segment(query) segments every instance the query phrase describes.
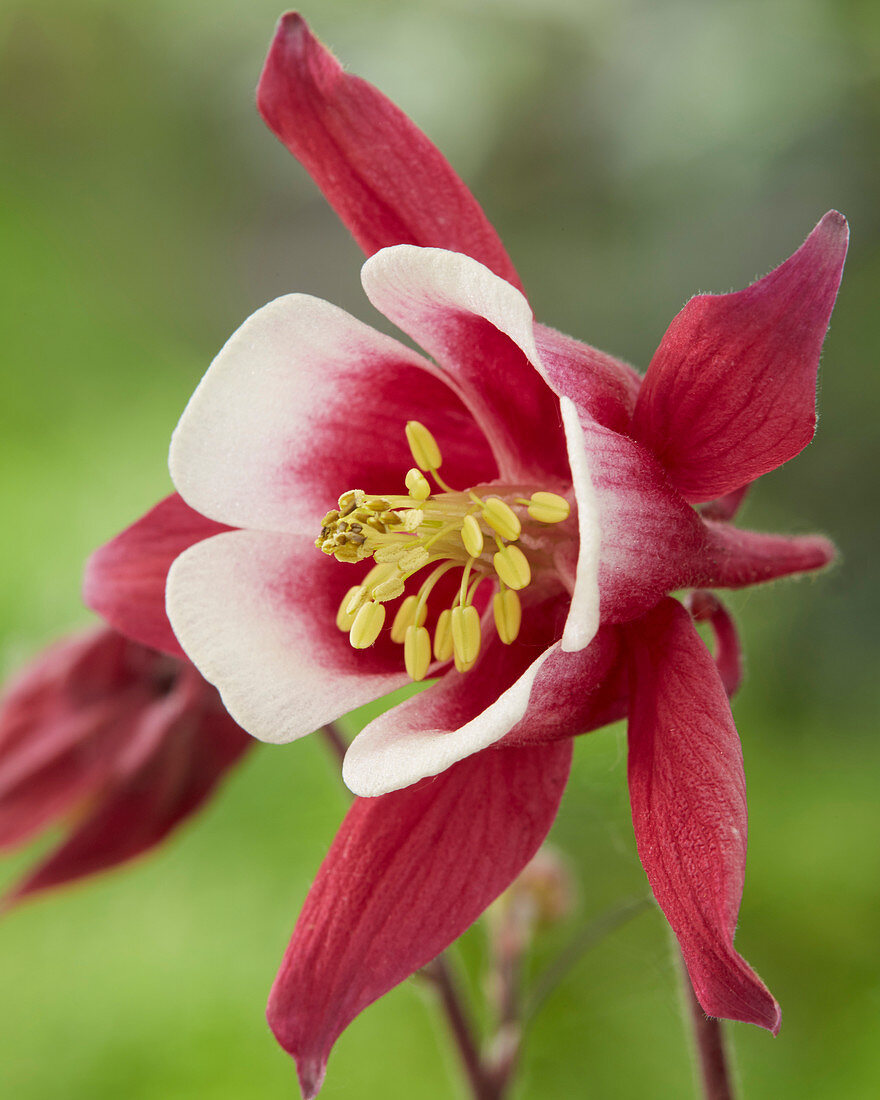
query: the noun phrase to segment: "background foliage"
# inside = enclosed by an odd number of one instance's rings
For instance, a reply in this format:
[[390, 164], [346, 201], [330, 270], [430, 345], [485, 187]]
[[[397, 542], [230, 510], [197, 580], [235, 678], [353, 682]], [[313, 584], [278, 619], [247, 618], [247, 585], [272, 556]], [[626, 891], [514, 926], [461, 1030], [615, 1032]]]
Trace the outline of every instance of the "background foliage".
[[[744, 742], [751, 804], [750, 861], [738, 943], [784, 1004], [780, 1038], [741, 1025], [733, 1029], [748, 1098], [877, 1095], [878, 882], [876, 571], [878, 180], [880, 9], [868, 0], [671, 0], [510, 0], [314, 1], [304, 14], [344, 61], [396, 99], [450, 156], [501, 231], [541, 319], [644, 367], [670, 318], [694, 291], [738, 288], [783, 260], [831, 205], [850, 216], [854, 241], [824, 360], [819, 438], [796, 462], [764, 480], [745, 511], [749, 525], [799, 532], [822, 528], [838, 540], [844, 563], [826, 576], [736, 598], [750, 671], [736, 711]], [[279, 8], [265, 0], [148, 0], [135, 6], [104, 0], [7, 0], [0, 10], [1, 322], [5, 347], [0, 456], [0, 660], [8, 671], [56, 634], [89, 620], [77, 598], [83, 557], [167, 491], [166, 441], [194, 384], [228, 334], [258, 305], [287, 290], [311, 291], [375, 321], [358, 285], [360, 255], [308, 179], [258, 121], [251, 96]], [[301, 900], [346, 804], [323, 744], [256, 751], [204, 816], [143, 864], [9, 914], [0, 924], [0, 1078], [15, 1099], [291, 1097], [292, 1069], [262, 1023], [264, 998]], [[687, 1096], [690, 1071], [664, 923], [650, 911], [591, 951], [549, 1002], [530, 1034], [519, 1096]], [[645, 888], [628, 823], [621, 729], [584, 738], [554, 836], [580, 878], [580, 912], [538, 948], [539, 962], [582, 920]], [[325, 1096], [442, 1098], [458, 1094], [456, 1071], [421, 989], [409, 982], [365, 1014], [343, 1038], [332, 1060]], [[484, 946], [479, 928], [462, 945], [467, 964], [477, 975]], [[10, 877], [35, 854], [5, 864]]]

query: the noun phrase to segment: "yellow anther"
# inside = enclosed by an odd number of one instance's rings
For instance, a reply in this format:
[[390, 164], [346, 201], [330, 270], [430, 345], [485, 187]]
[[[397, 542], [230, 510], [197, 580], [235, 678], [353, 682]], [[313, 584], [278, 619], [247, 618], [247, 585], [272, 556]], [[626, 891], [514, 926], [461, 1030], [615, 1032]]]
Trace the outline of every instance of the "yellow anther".
[[527, 509], [530, 517], [540, 522], [550, 524], [564, 521], [570, 514], [570, 504], [564, 497], [548, 492], [540, 491], [532, 494]]
[[452, 609], [451, 616], [451, 627], [454, 655], [456, 668], [460, 671], [466, 671], [471, 668], [479, 655], [481, 639], [480, 620], [478, 611], [472, 604], [464, 607], [457, 606]]
[[438, 661], [445, 662], [452, 656], [454, 647], [451, 626], [451, 609], [445, 609], [440, 613], [435, 630], [433, 648], [435, 657]]
[[416, 468], [412, 468], [407, 473], [405, 479], [405, 485], [411, 497], [418, 501], [422, 501], [427, 500], [431, 493], [430, 485], [422, 472]]
[[493, 560], [495, 571], [507, 587], [516, 590], [520, 590], [526, 587], [532, 578], [528, 559], [517, 545], [508, 545], [494, 554]]
[[396, 575], [382, 581], [374, 586], [371, 591], [372, 598], [379, 602], [389, 601], [396, 598], [402, 594], [404, 590], [404, 581], [400, 576]]
[[407, 544], [398, 542], [380, 546], [373, 552], [373, 557], [376, 562], [382, 564], [397, 563], [410, 549]]
[[517, 638], [520, 629], [522, 614], [520, 601], [515, 591], [505, 588], [493, 596], [493, 607], [495, 623], [498, 635], [503, 643], [509, 645]]
[[404, 648], [405, 667], [408, 675], [415, 681], [421, 681], [425, 676], [430, 665], [431, 657], [431, 642], [429, 633], [423, 626], [411, 625], [406, 629]]
[[349, 603], [355, 595], [361, 593], [361, 586], [355, 586], [350, 588], [343, 598], [337, 611], [336, 622], [337, 627], [342, 631], [347, 632], [350, 630], [357, 612], [357, 607], [353, 612], [349, 612], [348, 607]]
[[509, 506], [498, 497], [490, 497], [485, 500], [482, 510], [482, 515], [489, 526], [503, 538], [510, 540], [518, 539], [521, 532], [521, 522]]
[[390, 503], [383, 498], [369, 498], [364, 501], [364, 507], [377, 514], [385, 512], [390, 509]]
[[417, 421], [408, 421], [405, 428], [406, 437], [414, 460], [420, 469], [426, 471], [439, 469], [442, 462], [441, 452], [432, 434], [424, 425]]
[[347, 491], [340, 497], [338, 502], [340, 515], [344, 517], [362, 505], [366, 495], [363, 490], [356, 489]]
[[391, 629], [391, 637], [393, 641], [399, 644], [404, 642], [407, 628], [413, 624], [420, 627], [424, 624], [427, 614], [427, 607], [423, 602], [417, 621], [414, 616], [415, 611], [419, 601], [417, 595], [410, 595], [403, 600], [394, 619]]
[[350, 589], [342, 603], [341, 608], [345, 608], [345, 614], [353, 618], [368, 599], [369, 597], [369, 590], [365, 584], [354, 587]]
[[398, 561], [398, 567], [403, 573], [410, 574], [417, 571], [427, 564], [430, 559], [430, 554], [424, 547], [418, 546], [411, 549], [407, 549]]
[[376, 640], [384, 624], [385, 618], [385, 609], [382, 604], [370, 601], [364, 604], [357, 613], [350, 631], [350, 643], [354, 649], [365, 649], [372, 645]]
[[469, 555], [473, 557], [479, 557], [482, 552], [484, 543], [483, 534], [478, 522], [474, 515], [468, 514], [463, 521], [461, 531], [461, 536], [462, 542]]

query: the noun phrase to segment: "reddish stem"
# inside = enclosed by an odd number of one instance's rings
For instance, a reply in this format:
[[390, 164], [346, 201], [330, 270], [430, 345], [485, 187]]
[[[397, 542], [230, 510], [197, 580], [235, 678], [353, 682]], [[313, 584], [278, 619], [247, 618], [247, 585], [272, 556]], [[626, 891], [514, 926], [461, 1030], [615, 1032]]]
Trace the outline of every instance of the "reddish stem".
[[474, 1100], [503, 1100], [506, 1091], [507, 1081], [498, 1079], [482, 1058], [464, 1002], [452, 971], [445, 956], [441, 955], [419, 971], [419, 975], [430, 981], [438, 992], [448, 1024], [466, 1074]]
[[689, 1004], [695, 1047], [697, 1052], [704, 1100], [735, 1100], [729, 1063], [726, 1051], [721, 1021], [707, 1016], [697, 1000], [691, 983], [685, 969], [684, 976], [684, 983]]

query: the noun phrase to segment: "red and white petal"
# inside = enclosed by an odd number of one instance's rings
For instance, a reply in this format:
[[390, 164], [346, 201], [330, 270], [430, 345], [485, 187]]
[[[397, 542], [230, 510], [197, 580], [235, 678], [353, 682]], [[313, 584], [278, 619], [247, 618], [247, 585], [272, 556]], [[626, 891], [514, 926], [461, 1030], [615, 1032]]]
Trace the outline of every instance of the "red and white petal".
[[436, 684], [373, 720], [355, 737], [346, 754], [343, 766], [343, 780], [355, 794], [367, 797], [382, 795], [443, 771], [459, 761], [497, 743], [525, 717], [533, 685], [560, 634], [566, 599], [557, 592], [540, 602], [532, 602], [527, 591], [520, 633], [512, 645], [504, 645], [493, 630], [491, 610], [483, 613], [483, 645], [476, 664], [464, 674], [451, 667]]
[[734, 949], [733, 941], [745, 875], [747, 820], [745, 782], [740, 743], [717, 667], [682, 606], [667, 598], [629, 629], [632, 657], [632, 698], [629, 725], [629, 780], [634, 827], [639, 854], [655, 896], [678, 939], [697, 999], [709, 1015], [755, 1023], [776, 1033], [780, 1022], [780, 1009], [763, 983]]
[[402, 667], [400, 647], [395, 647], [385, 631], [369, 650], [353, 650], [348, 636], [334, 625], [340, 601], [352, 583], [353, 569], [316, 551], [313, 539], [303, 536], [237, 530], [197, 544], [176, 560], [168, 576], [167, 605], [169, 619], [187, 655], [210, 683], [216, 685], [230, 714], [247, 731], [260, 740], [283, 744], [308, 734], [325, 723], [408, 682]]
[[707, 587], [738, 588], [766, 582], [786, 576], [820, 569], [830, 564], [836, 556], [835, 546], [823, 536], [806, 536], [790, 537], [760, 533], [733, 527], [726, 522], [705, 522], [706, 545], [703, 554], [703, 560], [691, 584]]
[[183, 498], [198, 511], [233, 526], [285, 532], [318, 532], [321, 518], [343, 492], [356, 487], [376, 494], [403, 491], [403, 476], [413, 461], [403, 432], [407, 419], [421, 420], [443, 443], [449, 477], [471, 484], [498, 476], [491, 454], [475, 423], [433, 364], [392, 338], [377, 332], [331, 304], [305, 295], [290, 295], [273, 301], [253, 314], [227, 342], [196, 389], [173, 436], [169, 460], [172, 477]]
[[471, 257], [454, 252], [403, 245], [382, 250], [367, 261], [362, 270], [363, 287], [374, 305], [436, 359], [483, 430], [492, 447], [502, 476], [510, 481], [548, 478], [569, 480], [557, 399], [541, 377], [531, 309], [522, 293]]
[[368, 1005], [438, 955], [513, 881], [540, 845], [555, 816], [570, 768], [571, 743], [483, 752], [456, 765], [437, 778], [376, 798], [355, 800], [307, 897], [269, 998], [268, 1019], [279, 1042], [296, 1060], [303, 1096], [308, 1100], [318, 1094], [329, 1053], [338, 1035]]
[[158, 504], [141, 518], [91, 555], [86, 566], [83, 590], [83, 601], [122, 634], [146, 646], [177, 656], [185, 656], [173, 633], [165, 611], [165, 588], [168, 570], [177, 556], [193, 544], [230, 529], [194, 511], [175, 493]]
[[1, 904], [4, 909], [34, 894], [110, 868], [137, 857], [162, 841], [169, 833], [190, 817], [208, 798], [224, 775], [254, 743], [222, 709], [215, 693], [193, 669], [186, 668], [171, 693], [141, 710], [128, 731], [118, 727], [113, 775], [92, 790], [89, 810], [76, 824], [67, 838], [3, 896]]
[[564, 652], [575, 652], [589, 645], [599, 628], [600, 618], [599, 576], [602, 533], [599, 501], [591, 477], [591, 464], [584, 433], [576, 407], [568, 397], [560, 399], [560, 408], [566, 440], [573, 490], [577, 506], [578, 544], [569, 610], [561, 642]]
[[560, 399], [579, 514], [580, 545], [577, 569], [578, 585], [583, 581], [582, 598], [576, 585], [570, 613], [563, 648], [578, 649], [576, 629], [589, 640], [591, 629], [599, 620], [589, 600], [593, 571], [598, 570], [599, 615], [603, 623], [623, 622], [641, 615], [667, 592], [693, 584], [703, 568], [707, 539], [701, 519], [673, 489], [656, 459], [637, 442], [603, 426], [576, 410], [569, 398]]
[[445, 248], [472, 256], [517, 287], [520, 281], [502, 243], [471, 193], [440, 152], [406, 115], [372, 85], [344, 71], [333, 55], [314, 38], [302, 17], [292, 12], [282, 17], [260, 80], [257, 95], [259, 109], [268, 125], [307, 170], [368, 256], [386, 246], [404, 243]]
[[620, 627], [602, 627], [589, 646], [575, 653], [565, 652], [559, 643], [554, 644], [534, 680], [526, 713], [501, 742], [505, 746], [535, 744], [570, 738], [625, 718], [628, 710], [629, 682], [625, 647], [621, 644]]
[[616, 431], [627, 431], [636, 404], [641, 378], [632, 367], [610, 355], [543, 325], [534, 324], [535, 341], [544, 376], [556, 395], [570, 398], [582, 414], [588, 415], [600, 424]]
[[771, 273], [741, 292], [722, 295], [701, 295], [692, 299], [671, 323], [645, 375], [632, 424], [632, 433], [659, 457], [676, 488], [692, 503], [709, 501], [738, 488], [794, 457], [811, 440], [816, 423], [815, 400], [819, 356], [842, 275], [848, 240], [847, 221], [834, 210], [825, 215], [798, 251]]

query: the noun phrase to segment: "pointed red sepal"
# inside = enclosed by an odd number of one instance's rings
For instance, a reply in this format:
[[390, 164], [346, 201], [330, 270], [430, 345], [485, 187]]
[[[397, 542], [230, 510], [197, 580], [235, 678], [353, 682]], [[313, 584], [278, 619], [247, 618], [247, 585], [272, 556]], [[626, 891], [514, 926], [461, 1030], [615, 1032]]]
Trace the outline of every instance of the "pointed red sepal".
[[265, 122], [306, 169], [368, 256], [389, 245], [406, 244], [438, 247], [470, 255], [519, 288], [519, 279], [502, 243], [472, 194], [430, 140], [395, 105], [367, 81], [345, 73], [336, 58], [314, 37], [300, 14], [286, 13], [281, 19], [258, 86], [257, 103]]
[[384, 796], [355, 800], [307, 897], [268, 1001], [268, 1018], [278, 1042], [296, 1058], [303, 1096], [308, 1100], [320, 1089], [327, 1058], [338, 1035], [364, 1008], [439, 954], [507, 887], [537, 850], [555, 817], [571, 764], [571, 741], [531, 748], [489, 749], [468, 758], [438, 776]]
[[733, 940], [744, 882], [747, 829], [745, 782], [740, 743], [717, 667], [681, 605], [667, 598], [629, 629], [632, 658], [631, 712], [629, 722], [629, 779], [634, 827], [639, 854], [654, 894], [678, 939], [697, 998], [708, 1015], [754, 1023], [776, 1033], [780, 1023], [780, 1009], [763, 983], [734, 949]]
[[711, 501], [742, 486], [796, 456], [811, 439], [815, 428], [816, 379], [820, 353], [840, 282], [848, 241], [846, 220], [834, 210], [824, 216], [799, 250], [773, 272], [740, 292], [723, 295], [700, 295], [690, 300], [669, 326], [644, 378], [633, 420], [632, 434], [655, 452], [678, 490], [692, 503]]
[[142, 517], [92, 554], [86, 565], [83, 588], [83, 601], [123, 635], [146, 646], [178, 657], [186, 657], [172, 630], [165, 611], [165, 588], [168, 570], [177, 557], [189, 546], [232, 528], [208, 519], [191, 508], [175, 493], [165, 498]]

